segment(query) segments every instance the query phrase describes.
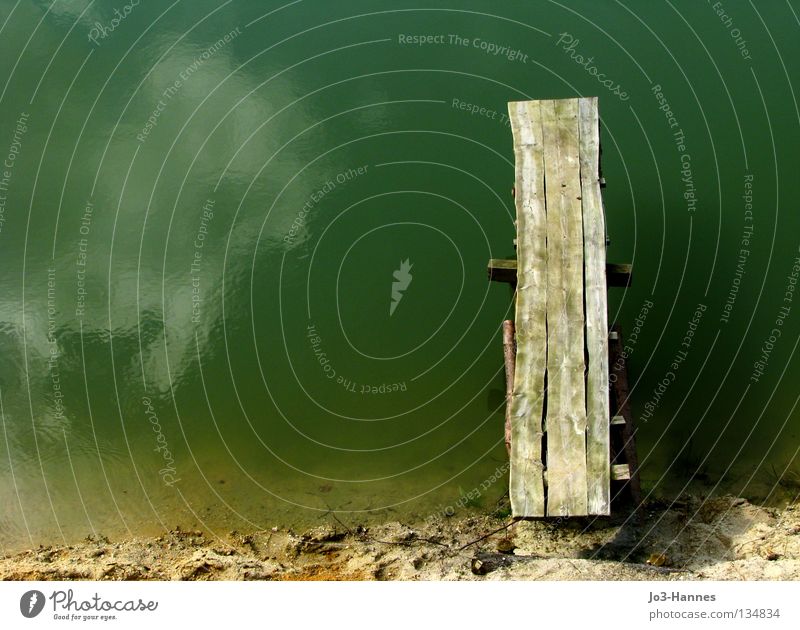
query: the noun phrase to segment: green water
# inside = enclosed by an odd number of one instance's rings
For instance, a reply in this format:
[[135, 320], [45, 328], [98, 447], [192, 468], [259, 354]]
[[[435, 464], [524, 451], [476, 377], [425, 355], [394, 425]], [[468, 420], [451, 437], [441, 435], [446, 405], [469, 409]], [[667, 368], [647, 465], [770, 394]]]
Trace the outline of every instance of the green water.
[[[0, 438], [0, 541], [5, 549], [101, 533], [112, 536], [154, 532], [177, 523], [214, 532], [318, 523], [333, 509], [341, 520], [423, 517], [460, 504], [477, 487], [481, 506], [490, 509], [505, 490], [501, 321], [510, 315], [511, 291], [485, 279], [488, 258], [513, 256], [513, 157], [504, 104], [509, 100], [597, 95], [600, 99], [610, 261], [634, 263], [634, 286], [610, 291], [610, 318], [638, 337], [630, 346], [630, 372], [646, 488], [671, 493], [693, 478], [721, 491], [783, 492], [775, 480], [797, 455], [800, 305], [785, 296], [800, 242], [798, 158], [800, 46], [799, 2], [725, 2], [723, 17], [707, 2], [395, 2], [117, 1], [0, 1], [0, 204], [0, 394], [3, 432]], [[765, 365], [754, 368], [773, 329], [779, 331]]]

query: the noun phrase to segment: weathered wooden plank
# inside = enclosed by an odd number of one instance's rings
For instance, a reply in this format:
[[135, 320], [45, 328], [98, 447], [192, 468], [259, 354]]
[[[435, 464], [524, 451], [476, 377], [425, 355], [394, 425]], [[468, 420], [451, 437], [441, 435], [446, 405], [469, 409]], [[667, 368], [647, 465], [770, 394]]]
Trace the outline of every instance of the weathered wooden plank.
[[515, 164], [515, 202], [517, 218], [518, 277], [515, 318], [517, 349], [511, 409], [511, 446], [509, 492], [513, 516], [521, 517], [544, 516], [545, 510], [542, 454], [542, 422], [546, 360], [546, 267], [547, 259], [542, 127], [539, 102], [511, 102], [508, 106], [514, 142]]
[[607, 300], [605, 260], [605, 223], [599, 181], [599, 119], [596, 98], [581, 98], [579, 102], [580, 174], [583, 213], [584, 265], [584, 280], [587, 358], [586, 389], [587, 428], [586, 443], [587, 473], [587, 505], [589, 514], [606, 515], [610, 513], [610, 449]]
[[[503, 282], [515, 284], [517, 280], [517, 263], [516, 259], [490, 259], [487, 266], [487, 272], [489, 280], [499, 282]], [[630, 287], [632, 284], [632, 264], [605, 263], [606, 283], [607, 287]]]
[[578, 113], [578, 99], [541, 102], [546, 191], [547, 227], [547, 407], [546, 418], [548, 487], [546, 512], [548, 516], [586, 515], [587, 511], [586, 421], [584, 369], [583, 229], [580, 178]]

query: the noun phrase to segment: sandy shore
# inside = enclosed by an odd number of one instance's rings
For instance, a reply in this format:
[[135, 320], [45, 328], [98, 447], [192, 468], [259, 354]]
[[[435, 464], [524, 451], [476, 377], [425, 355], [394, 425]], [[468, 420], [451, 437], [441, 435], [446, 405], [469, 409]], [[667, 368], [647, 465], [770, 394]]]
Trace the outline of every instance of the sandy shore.
[[725, 497], [707, 500], [692, 497], [672, 505], [653, 502], [640, 511], [639, 518], [571, 519], [562, 522], [526, 521], [512, 523], [506, 518], [477, 514], [442, 516], [411, 524], [394, 522], [366, 527], [342, 521], [329, 513], [316, 528], [301, 532], [277, 529], [248, 533], [230, 532], [225, 539], [212, 539], [201, 531], [174, 530], [159, 537], [117, 541], [89, 539], [69, 547], [43, 547], [0, 558], [0, 578], [7, 580], [47, 580], [80, 579], [115, 580], [463, 580], [505, 579], [540, 580], [596, 580], [800, 579], [800, 508], [775, 509], [755, 506], [740, 498]]

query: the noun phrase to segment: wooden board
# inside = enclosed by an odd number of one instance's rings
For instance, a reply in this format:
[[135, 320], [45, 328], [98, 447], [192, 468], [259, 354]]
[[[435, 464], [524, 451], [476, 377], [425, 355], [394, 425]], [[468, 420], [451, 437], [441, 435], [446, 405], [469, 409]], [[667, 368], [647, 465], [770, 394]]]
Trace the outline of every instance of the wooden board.
[[542, 422], [546, 361], [546, 303], [547, 279], [545, 274], [547, 259], [546, 239], [547, 235], [545, 201], [542, 132], [542, 121], [539, 101], [508, 103], [514, 143], [515, 163], [515, 201], [517, 217], [518, 255], [516, 310], [515, 318], [517, 346], [514, 384], [511, 405], [511, 446], [509, 492], [513, 515], [527, 517], [544, 516], [545, 510], [542, 451]]
[[547, 408], [545, 422], [547, 441], [547, 516], [585, 515], [587, 511], [586, 414], [584, 368], [583, 228], [580, 177], [578, 100], [570, 99], [541, 102], [544, 150], [547, 226]]
[[587, 358], [586, 394], [587, 427], [586, 444], [587, 478], [587, 506], [589, 514], [605, 515], [610, 513], [609, 379], [605, 234], [605, 223], [599, 182], [599, 120], [596, 98], [584, 98], [579, 100], [580, 175], [583, 223], [584, 255], [584, 280]]

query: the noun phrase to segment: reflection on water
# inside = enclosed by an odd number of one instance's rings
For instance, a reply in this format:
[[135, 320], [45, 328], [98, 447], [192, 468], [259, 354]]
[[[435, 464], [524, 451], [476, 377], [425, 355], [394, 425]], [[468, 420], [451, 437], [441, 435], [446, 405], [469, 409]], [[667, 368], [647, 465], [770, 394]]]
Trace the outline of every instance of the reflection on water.
[[[491, 7], [477, 0], [462, 8], [410, 7], [379, 11], [369, 2], [231, 3], [202, 2], [131, 6], [120, 20], [108, 3], [0, 3], [2, 77], [0, 150], [6, 163], [0, 184], [0, 397], [3, 429], [0, 453], [0, 541], [6, 550], [52, 540], [155, 532], [178, 524], [220, 531], [313, 523], [334, 509], [344, 519], [426, 517], [479, 487], [482, 507], [492, 508], [505, 489], [502, 436], [504, 383], [499, 328], [513, 301], [507, 287], [486, 282], [487, 259], [514, 256], [511, 134], [502, 113], [508, 100], [598, 93], [597, 81], [556, 45], [551, 34], [568, 30], [622, 81], [631, 97], [627, 104], [600, 91], [612, 261], [635, 263], [635, 288], [611, 295], [611, 316], [632, 330], [644, 299], [654, 303], [630, 356], [634, 403], [641, 410], [662, 381], [698, 302], [708, 309], [683, 368], [639, 432], [648, 486], [674, 493], [689, 476], [714, 485], [722, 473], [740, 485], [755, 468], [762, 495], [792, 479], [756, 467], [764, 457], [780, 468], [792, 463], [798, 437], [790, 392], [797, 321], [787, 318], [766, 376], [739, 399], [777, 308], [794, 255], [789, 235], [798, 217], [782, 215], [776, 229], [774, 207], [798, 182], [776, 184], [765, 115], [750, 86], [728, 85], [731, 102], [720, 101], [721, 82], [702, 80], [714, 66], [678, 69], [643, 26], [623, 32], [624, 50], [602, 34], [631, 12], [601, 11], [588, 2], [572, 2], [588, 21], [561, 7]], [[682, 193], [681, 159], [647, 80], [657, 81], [682, 122], [701, 208], [689, 216]], [[740, 197], [745, 172], [750, 177], [753, 212], [759, 217], [747, 270], [727, 322], [718, 323], [735, 269], [745, 210]], [[723, 77], [751, 75], [709, 13], [693, 8], [709, 27], [707, 44]], [[525, 60], [490, 54], [492, 47], [400, 43], [398, 34], [442, 32], [526, 52]], [[686, 41], [685, 25], [658, 7], [636, 7], [666, 42]], [[759, 83], [774, 119], [794, 116], [781, 81]], [[752, 28], [752, 51], [772, 46], [766, 33]], [[787, 23], [776, 9], [764, 9], [777, 32]], [[747, 167], [739, 135], [729, 132], [737, 120], [746, 138]]]

